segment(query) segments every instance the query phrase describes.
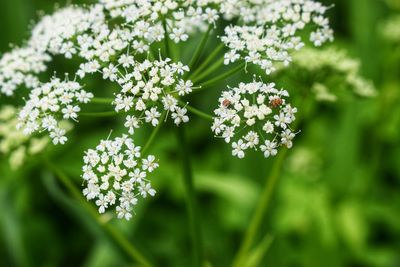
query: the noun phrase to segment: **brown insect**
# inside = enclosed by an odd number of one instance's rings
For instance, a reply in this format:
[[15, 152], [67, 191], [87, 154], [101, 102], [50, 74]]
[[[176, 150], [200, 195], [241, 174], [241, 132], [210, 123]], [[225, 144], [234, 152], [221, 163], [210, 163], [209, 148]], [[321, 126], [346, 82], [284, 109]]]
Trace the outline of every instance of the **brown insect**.
[[271, 107], [275, 108], [278, 107], [283, 104], [283, 100], [281, 98], [277, 97], [278, 98], [273, 98], [269, 103]]
[[228, 107], [231, 105], [231, 101], [227, 100], [229, 99], [224, 99], [222, 103], [223, 106], [227, 108]]

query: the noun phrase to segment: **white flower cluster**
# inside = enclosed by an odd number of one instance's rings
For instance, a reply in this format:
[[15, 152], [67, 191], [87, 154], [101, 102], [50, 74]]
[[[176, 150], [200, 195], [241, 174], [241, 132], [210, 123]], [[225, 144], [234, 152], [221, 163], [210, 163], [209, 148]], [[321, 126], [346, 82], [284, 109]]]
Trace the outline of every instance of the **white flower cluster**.
[[225, 35], [221, 37], [222, 42], [231, 50], [225, 54], [225, 63], [226, 65], [243, 58], [247, 63], [251, 63], [260, 66], [268, 74], [272, 73], [276, 68], [276, 63], [283, 63], [286, 67], [292, 60], [290, 53], [293, 50], [298, 50], [304, 46], [302, 39], [298, 35], [299, 31], [305, 29], [307, 25], [312, 24], [318, 28], [310, 33], [310, 40], [316, 46], [320, 46], [325, 42], [333, 39], [333, 33], [329, 26], [329, 20], [323, 16], [328, 8], [315, 1], [305, 0], [280, 0], [276, 1], [266, 0], [262, 0], [246, 8], [242, 7], [242, 18], [245, 22], [244, 25], [229, 26], [225, 28]]
[[77, 36], [83, 36], [90, 33], [92, 36], [104, 34], [105, 26], [106, 25], [105, 16], [100, 5], [95, 5], [88, 9], [76, 7], [67, 7], [59, 10], [51, 15], [44, 16], [37, 25], [33, 28], [31, 37], [27, 44], [29, 46], [40, 52], [47, 52], [53, 55], [61, 54], [70, 59], [74, 54], [79, 53], [74, 42]]
[[47, 70], [46, 63], [52, 59], [51, 55], [61, 54], [68, 58], [77, 53], [76, 45], [72, 41], [76, 36], [81, 35], [86, 32], [101, 28], [101, 25], [105, 25], [104, 15], [101, 11], [101, 6], [97, 5], [89, 10], [75, 7], [68, 7], [59, 10], [52, 15], [44, 16], [38, 24], [33, 28], [31, 37], [23, 47], [14, 49], [10, 52], [4, 54], [0, 61], [0, 92], [8, 96], [12, 95], [17, 88], [22, 85], [31, 89], [36, 88], [40, 84], [37, 75]]
[[51, 138], [54, 144], [63, 144], [67, 141], [67, 137], [65, 135], [67, 129], [60, 125], [60, 120], [77, 120], [80, 109], [79, 104], [82, 103], [88, 103], [94, 94], [86, 92], [79, 83], [72, 81], [62, 81], [57, 78], [53, 78], [50, 82], [41, 85], [31, 91], [29, 99], [19, 113], [19, 123], [17, 127], [22, 130], [27, 135], [35, 132], [48, 131]]
[[171, 112], [171, 116], [176, 125], [189, 120], [186, 108], [179, 106], [179, 102], [175, 95], [180, 97], [192, 92], [192, 88], [193, 84], [190, 80], [186, 81], [180, 78], [178, 78], [190, 69], [181, 63], [171, 63], [171, 59], [167, 58], [152, 61], [148, 60], [141, 62], [136, 62], [132, 56], [124, 55], [118, 59], [119, 65], [115, 66], [112, 64], [102, 70], [104, 78], [117, 81], [122, 88], [121, 92], [117, 94], [114, 103], [116, 112], [122, 111], [127, 112], [132, 110], [136, 111], [139, 115], [128, 115], [126, 121], [125, 126], [129, 128], [129, 133], [133, 134], [135, 128], [139, 128], [143, 122], [150, 123], [153, 127], [159, 124], [163, 110], [167, 112]]
[[106, 209], [115, 205], [118, 218], [124, 218], [128, 221], [132, 216], [132, 208], [138, 203], [138, 197], [146, 198], [148, 196], [154, 196], [156, 192], [151, 186], [151, 184], [146, 177], [158, 167], [155, 157], [151, 155], [146, 158], [141, 158], [141, 147], [135, 145], [132, 139], [125, 135], [111, 140], [102, 140], [96, 149], [90, 149], [85, 153], [84, 160], [83, 173], [82, 177], [85, 182], [85, 189], [82, 191], [88, 200], [94, 200], [100, 213], [104, 213]]
[[39, 80], [35, 75], [40, 73], [46, 70], [45, 62], [49, 62], [51, 58], [47, 54], [39, 53], [33, 48], [28, 47], [26, 48], [17, 48], [8, 53], [5, 53], [0, 60], [0, 93], [11, 96], [19, 85], [24, 85], [28, 88], [34, 88], [39, 85]]
[[289, 125], [295, 120], [295, 114], [298, 110], [287, 103], [285, 98], [289, 96], [288, 92], [284, 90], [278, 90], [273, 83], [267, 84], [255, 81], [250, 83], [240, 83], [238, 87], [223, 92], [219, 99], [220, 105], [214, 112], [215, 116], [212, 129], [216, 136], [222, 137], [228, 143], [232, 143], [232, 155], [240, 158], [244, 158], [246, 149], [261, 150], [266, 158], [276, 155], [278, 146], [283, 145], [289, 148], [292, 148], [292, 140], [295, 136]]
[[198, 1], [194, 0], [188, 1], [181, 1], [168, 0], [164, 1], [152, 0], [144, 0], [140, 1], [132, 0], [99, 0], [110, 13], [113, 18], [122, 17], [130, 27], [135, 28], [136, 31], [140, 33], [143, 38], [154, 40], [160, 40], [164, 38], [165, 30], [167, 29], [169, 38], [176, 42], [186, 41], [191, 33], [198, 29], [203, 31], [207, 28], [207, 24], [215, 24], [220, 17], [218, 7], [221, 1], [203, 1]]

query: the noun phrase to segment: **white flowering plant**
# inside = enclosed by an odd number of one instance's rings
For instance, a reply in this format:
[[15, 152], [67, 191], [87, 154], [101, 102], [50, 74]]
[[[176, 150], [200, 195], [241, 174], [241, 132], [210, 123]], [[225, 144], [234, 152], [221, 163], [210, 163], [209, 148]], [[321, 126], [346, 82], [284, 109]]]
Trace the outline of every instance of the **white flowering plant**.
[[[23, 45], [3, 54], [0, 60], [0, 93], [2, 99], [20, 99], [22, 104], [9, 112], [5, 109], [0, 114], [14, 130], [5, 127], [0, 119], [2, 137], [15, 131], [18, 142], [45, 140], [35, 153], [43, 150], [45, 145], [69, 146], [69, 131], [79, 133], [79, 123], [87, 117], [94, 121], [106, 117], [119, 124], [106, 129], [111, 134], [100, 138], [93, 147], [82, 148], [83, 161], [81, 171], [82, 197], [96, 206], [98, 213], [106, 216], [110, 210], [119, 219], [134, 220], [135, 206], [145, 198], [154, 197], [159, 190], [153, 186], [154, 174], [163, 169], [163, 163], [156, 154], [149, 156], [148, 151], [160, 130], [176, 127], [183, 152], [184, 178], [188, 196], [187, 202], [193, 234], [194, 265], [200, 266], [199, 236], [196, 224], [195, 200], [189, 154], [184, 128], [190, 129], [195, 118], [203, 119], [209, 126], [209, 135], [216, 137], [215, 142], [225, 141], [233, 156], [242, 159], [248, 154], [260, 155], [266, 159], [279, 155], [278, 166], [300, 132], [298, 113], [302, 114], [301, 104], [304, 93], [295, 88], [282, 88], [278, 77], [293, 66], [304, 68], [311, 72], [327, 66], [342, 74], [359, 95], [373, 95], [373, 87], [368, 92], [367, 83], [358, 76], [358, 65], [339, 53], [319, 53], [317, 49], [325, 43], [333, 41], [333, 33], [326, 14], [330, 7], [313, 0], [227, 0], [192, 0], [188, 1], [170, 0], [100, 0], [89, 6], [70, 6], [58, 9], [53, 14], [43, 16], [33, 28], [30, 37]], [[234, 262], [234, 266], [244, 266], [249, 248], [260, 225], [259, 216], [265, 211], [262, 206], [257, 212], [254, 220]], [[201, 98], [205, 90], [217, 92], [220, 96], [207, 99], [209, 106], [215, 109], [212, 113], [195, 107], [196, 99]], [[303, 89], [316, 92], [317, 99], [335, 99], [317, 80], [313, 80], [314, 85]], [[49, 75], [53, 63], [59, 60], [71, 63], [73, 71], [62, 75], [57, 71]], [[76, 188], [55, 165], [46, 161], [47, 166], [70, 187]], [[132, 257], [143, 265], [151, 264], [139, 254], [132, 252]], [[13, 159], [20, 166], [25, 153], [23, 148]], [[7, 139], [3, 139], [1, 152], [8, 152]], [[103, 88], [89, 86], [94, 78]], [[333, 63], [338, 58], [343, 62], [339, 67]]]

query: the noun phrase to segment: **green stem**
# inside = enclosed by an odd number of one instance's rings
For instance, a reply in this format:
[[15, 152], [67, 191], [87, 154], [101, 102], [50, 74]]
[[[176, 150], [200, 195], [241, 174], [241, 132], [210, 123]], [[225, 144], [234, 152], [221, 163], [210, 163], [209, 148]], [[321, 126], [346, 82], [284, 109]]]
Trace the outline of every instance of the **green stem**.
[[149, 47], [149, 49], [148, 54], [151, 61], [157, 60], [156, 59], [157, 57], [155, 55], [151, 47]]
[[154, 129], [147, 140], [147, 141], [143, 147], [142, 152], [141, 150], [142, 155], [146, 155], [145, 154], [150, 147], [153, 141], [157, 135], [164, 121], [166, 114], [166, 112], [163, 112], [160, 118], [159, 123]]
[[118, 112], [114, 111], [105, 111], [103, 112], [83, 112], [79, 113], [80, 116], [93, 117], [106, 117], [118, 115]]
[[86, 208], [89, 213], [96, 221], [101, 227], [124, 252], [133, 260], [139, 263], [143, 266], [150, 267], [152, 266], [148, 260], [127, 240], [125, 236], [120, 233], [119, 231], [110, 224], [108, 224], [102, 220], [97, 211], [93, 206], [89, 204], [80, 191], [66, 174], [55, 165], [46, 159], [43, 161], [46, 165], [54, 174], [58, 179], [67, 189], [74, 198], [81, 203], [82, 206]]
[[197, 267], [201, 266], [202, 257], [203, 253], [202, 250], [201, 233], [198, 214], [196, 205], [195, 192], [193, 181], [192, 169], [191, 167], [189, 150], [188, 145], [186, 140], [186, 136], [184, 126], [178, 127], [177, 135], [180, 145], [182, 157], [183, 179], [185, 189], [186, 193], [186, 204], [188, 213], [190, 229], [192, 241], [193, 265], [191, 266]]
[[221, 58], [216, 61], [203, 72], [200, 74], [196, 76], [192, 76], [191, 80], [192, 80], [193, 83], [197, 83], [199, 81], [203, 79], [212, 73], [216, 70], [223, 65], [224, 59], [225, 58]]
[[208, 57], [203, 61], [201, 65], [194, 70], [189, 76], [190, 79], [197, 76], [200, 72], [204, 70], [209, 64], [219, 53], [224, 47], [224, 44], [219, 44]]
[[262, 193], [255, 211], [252, 217], [249, 227], [248, 227], [241, 245], [237, 254], [236, 255], [232, 264], [232, 267], [239, 267], [244, 266], [247, 257], [262, 222], [262, 220], [268, 208], [274, 189], [276, 185], [282, 169], [282, 166], [287, 155], [288, 149], [285, 149], [279, 153], [275, 161], [271, 172], [267, 180], [263, 189]]
[[90, 102], [90, 103], [103, 104], [110, 104], [115, 100], [111, 98], [103, 98], [95, 97], [91, 99]]
[[165, 53], [166, 57], [168, 57], [172, 58], [172, 55], [169, 40], [167, 25], [167, 24], [165, 17], [162, 21], [162, 23], [164, 30], [164, 37]]
[[183, 102], [184, 101], [179, 101], [182, 105], [186, 107], [188, 111], [204, 119], [209, 121], [213, 121], [213, 116], [210, 115], [189, 105]]
[[208, 88], [213, 85], [235, 74], [243, 69], [245, 65], [244, 61], [243, 63], [242, 63], [238, 65], [234, 68], [212, 79], [200, 84], [199, 86], [201, 87], [200, 90], [202, 90]]
[[206, 44], [211, 31], [213, 28], [213, 24], [210, 24], [206, 32], [203, 36], [200, 43], [197, 48], [189, 64], [190, 71], [199, 59], [204, 48]]

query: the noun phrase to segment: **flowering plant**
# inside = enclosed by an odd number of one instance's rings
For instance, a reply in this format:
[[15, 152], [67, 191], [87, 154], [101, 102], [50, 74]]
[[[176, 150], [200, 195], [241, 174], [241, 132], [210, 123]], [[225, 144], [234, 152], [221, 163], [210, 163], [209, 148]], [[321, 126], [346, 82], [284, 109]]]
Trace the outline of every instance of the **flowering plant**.
[[[247, 152], [253, 150], [267, 158], [286, 153], [285, 148], [292, 148], [295, 137], [299, 132], [297, 114], [302, 112], [301, 107], [297, 108], [296, 88], [281, 88], [274, 79], [276, 74], [293, 64], [314, 70], [299, 54], [304, 46], [320, 46], [334, 38], [326, 14], [329, 8], [314, 0], [251, 0], [247, 1], [193, 0], [188, 1], [120, 0], [100, 0], [95, 4], [86, 7], [72, 6], [57, 10], [54, 14], [45, 16], [33, 27], [31, 36], [24, 45], [4, 54], [0, 61], [0, 91], [3, 97], [16, 97], [19, 90], [29, 89], [24, 102], [11, 121], [26, 142], [28, 134], [51, 141], [55, 145], [65, 145], [71, 125], [79, 122], [80, 116], [123, 116], [124, 132], [115, 137], [110, 136], [84, 152], [82, 170], [83, 196], [88, 200], [92, 200], [101, 214], [114, 207], [118, 218], [131, 219], [139, 199], [155, 196], [156, 192], [151, 183], [152, 172], [159, 167], [157, 156], [148, 155], [147, 151], [159, 130], [170, 121], [179, 128], [182, 143], [185, 139], [182, 127], [197, 115], [210, 123], [210, 133], [230, 144], [233, 157], [244, 158]], [[208, 101], [215, 109], [211, 115], [194, 107], [190, 101], [196, 93], [213, 88], [221, 89], [220, 97]], [[49, 79], [42, 79], [52, 61], [61, 57], [76, 63], [75, 71], [62, 78], [56, 73]], [[84, 84], [89, 75], [117, 85], [118, 91], [104, 92]], [[364, 88], [365, 83], [357, 78], [356, 67], [345, 65], [337, 71], [352, 72], [347, 79], [355, 88]], [[252, 241], [251, 236], [246, 239], [235, 261], [236, 266], [240, 266]], [[136, 143], [136, 135], [147, 127], [155, 128], [145, 144]], [[108, 105], [114, 110], [101, 112], [84, 112], [91, 105]], [[194, 40], [198, 42], [195, 50], [189, 52], [189, 57], [184, 56], [185, 44]], [[189, 165], [185, 173], [189, 194], [193, 191]], [[247, 76], [247, 80], [236, 82], [229, 79], [239, 72]], [[213, 37], [212, 51], [206, 56], [204, 51]], [[187, 204], [192, 208], [196, 205], [192, 194]], [[326, 65], [332, 64], [332, 58], [326, 55]], [[251, 229], [256, 230], [260, 223], [256, 220]], [[314, 87], [321, 94], [320, 83]]]

